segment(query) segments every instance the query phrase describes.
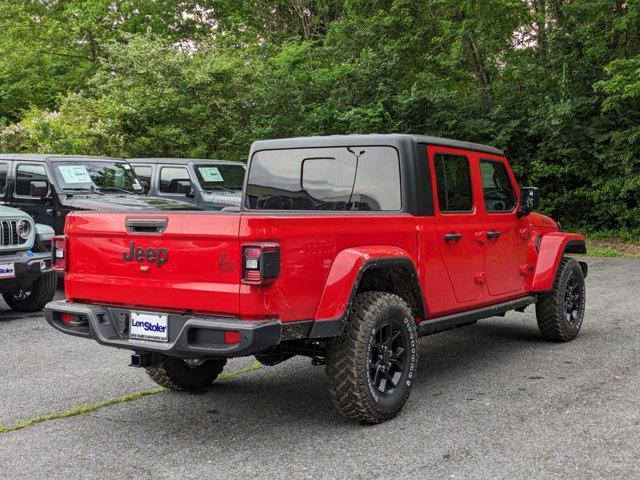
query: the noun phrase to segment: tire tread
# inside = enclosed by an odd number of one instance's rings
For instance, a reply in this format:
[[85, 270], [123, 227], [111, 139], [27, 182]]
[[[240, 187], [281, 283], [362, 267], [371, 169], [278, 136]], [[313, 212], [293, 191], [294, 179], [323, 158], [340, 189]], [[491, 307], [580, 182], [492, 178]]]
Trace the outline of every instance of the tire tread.
[[16, 311], [25, 312], [32, 312], [41, 310], [46, 304], [52, 300], [55, 295], [57, 286], [57, 278], [55, 272], [47, 272], [36, 279], [32, 285], [31, 294], [26, 298], [22, 300], [17, 300], [13, 298], [11, 294], [3, 294], [3, 298], [9, 307]]
[[575, 259], [568, 257], [563, 257], [560, 262], [553, 285], [552, 290], [541, 295], [536, 304], [536, 314], [538, 326], [542, 337], [549, 340], [561, 342], [567, 342], [573, 340], [577, 335], [579, 330], [574, 332], [569, 329], [564, 315], [562, 302], [563, 298], [560, 291], [568, 275], [572, 270], [582, 276], [582, 271], [578, 263]]
[[145, 368], [147, 374], [154, 382], [163, 387], [175, 391], [193, 391], [205, 388], [213, 382], [223, 370], [226, 363], [226, 359], [214, 360], [209, 360], [205, 365], [209, 367], [204, 376], [212, 378], [196, 383], [187, 381], [184, 377], [179, 375], [174, 366], [173, 362], [182, 361], [179, 359], [168, 357], [160, 364]]
[[334, 339], [328, 351], [326, 373], [330, 381], [330, 394], [334, 407], [342, 416], [365, 423], [379, 423], [396, 416], [405, 404], [407, 397], [392, 411], [382, 412], [374, 408], [369, 397], [368, 386], [362, 375], [358, 373], [358, 359], [367, 356], [367, 342], [369, 333], [367, 320], [385, 305], [393, 304], [405, 311], [407, 316], [412, 317], [411, 309], [401, 297], [385, 292], [369, 291], [358, 294], [354, 300], [350, 313], [346, 319], [342, 334]]

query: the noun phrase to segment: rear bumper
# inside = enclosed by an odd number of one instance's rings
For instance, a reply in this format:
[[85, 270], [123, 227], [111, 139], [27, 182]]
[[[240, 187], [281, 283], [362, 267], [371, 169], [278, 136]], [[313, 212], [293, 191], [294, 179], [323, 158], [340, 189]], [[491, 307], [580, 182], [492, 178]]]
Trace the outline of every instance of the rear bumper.
[[[228, 318], [175, 314], [166, 312], [152, 312], [168, 314], [168, 342], [161, 342], [133, 339], [129, 338], [130, 309], [56, 301], [48, 303], [44, 310], [47, 323], [65, 334], [94, 339], [100, 344], [142, 352], [155, 352], [170, 356], [190, 358], [203, 357], [231, 357], [249, 355], [280, 343], [282, 324], [277, 320], [258, 321], [254, 322]], [[226, 344], [224, 340], [224, 331], [240, 332], [240, 342], [235, 344]], [[61, 313], [69, 313], [80, 317], [81, 321], [74, 325], [70, 325], [62, 321], [60, 317]]]

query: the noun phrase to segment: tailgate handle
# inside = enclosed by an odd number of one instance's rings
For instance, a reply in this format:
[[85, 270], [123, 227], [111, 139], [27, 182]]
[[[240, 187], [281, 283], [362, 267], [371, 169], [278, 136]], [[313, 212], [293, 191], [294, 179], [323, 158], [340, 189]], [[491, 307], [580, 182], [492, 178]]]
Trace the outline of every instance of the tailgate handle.
[[127, 217], [125, 220], [125, 224], [127, 232], [137, 234], [162, 234], [166, 229], [168, 222], [168, 217], [141, 217], [137, 218], [133, 217]]

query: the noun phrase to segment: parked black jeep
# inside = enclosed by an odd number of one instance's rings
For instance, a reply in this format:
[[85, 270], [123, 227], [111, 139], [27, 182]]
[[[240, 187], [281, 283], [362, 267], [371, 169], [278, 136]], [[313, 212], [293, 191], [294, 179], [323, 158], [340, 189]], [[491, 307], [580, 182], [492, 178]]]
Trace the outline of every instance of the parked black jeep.
[[200, 210], [197, 206], [175, 200], [149, 197], [144, 194], [144, 189], [129, 163], [122, 159], [101, 157], [33, 154], [0, 154], [0, 202], [22, 210], [32, 216], [36, 222], [52, 226], [57, 234], [63, 233], [65, 218], [70, 211], [81, 210], [111, 210], [115, 211], [132, 210]]

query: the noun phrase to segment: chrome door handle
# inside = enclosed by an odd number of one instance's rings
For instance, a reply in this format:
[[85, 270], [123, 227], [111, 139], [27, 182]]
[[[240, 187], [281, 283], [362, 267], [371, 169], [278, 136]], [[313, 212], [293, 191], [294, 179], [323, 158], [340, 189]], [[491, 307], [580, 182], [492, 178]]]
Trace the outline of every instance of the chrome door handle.
[[501, 233], [502, 232], [496, 231], [489, 231], [486, 233], [487, 239], [491, 239], [500, 237]]

